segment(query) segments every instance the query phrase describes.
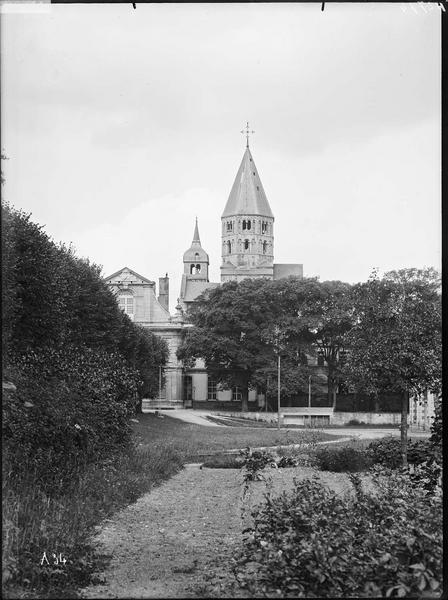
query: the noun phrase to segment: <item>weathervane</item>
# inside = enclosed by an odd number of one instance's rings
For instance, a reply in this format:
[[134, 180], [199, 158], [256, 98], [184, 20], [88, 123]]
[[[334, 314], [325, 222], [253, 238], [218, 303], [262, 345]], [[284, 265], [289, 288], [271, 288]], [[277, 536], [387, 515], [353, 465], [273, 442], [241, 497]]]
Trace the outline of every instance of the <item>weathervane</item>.
[[246, 135], [246, 147], [249, 148], [249, 135], [255, 133], [255, 131], [251, 131], [249, 127], [249, 122], [247, 122], [246, 127], [246, 128], [241, 131], [241, 133]]

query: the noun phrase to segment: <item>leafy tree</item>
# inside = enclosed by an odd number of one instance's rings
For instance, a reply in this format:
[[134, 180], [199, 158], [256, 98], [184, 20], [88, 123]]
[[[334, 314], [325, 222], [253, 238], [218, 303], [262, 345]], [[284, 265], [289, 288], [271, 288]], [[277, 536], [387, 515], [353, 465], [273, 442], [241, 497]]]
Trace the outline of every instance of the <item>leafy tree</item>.
[[312, 335], [313, 344], [323, 358], [328, 368], [328, 394], [329, 402], [336, 409], [337, 390], [341, 374], [341, 364], [345, 349], [344, 341], [346, 333], [353, 327], [353, 307], [351, 299], [351, 285], [340, 281], [326, 281], [324, 282], [310, 282], [306, 303], [301, 308], [302, 318]]
[[355, 286], [353, 295], [356, 324], [345, 336], [349, 349], [345, 373], [352, 385], [359, 391], [376, 394], [382, 391], [398, 391], [402, 394], [401, 449], [403, 466], [407, 465], [407, 415], [410, 395], [420, 395], [426, 390], [438, 393], [441, 386], [441, 321], [440, 276], [434, 268], [420, 269], [406, 269], [387, 273], [380, 280], [374, 272], [368, 282]]
[[246, 279], [239, 283], [232, 281], [207, 292], [190, 308], [189, 317], [194, 327], [187, 332], [178, 353], [178, 358], [192, 364], [198, 358], [204, 359], [207, 370], [214, 378], [226, 386], [239, 386], [242, 391], [242, 410], [247, 410], [248, 387], [267, 389], [267, 379], [276, 380], [278, 346], [273, 332], [277, 327], [284, 339], [280, 349], [282, 360], [282, 393], [286, 395], [295, 392], [307, 379], [308, 371], [303, 359], [313, 337], [302, 321], [299, 309], [308, 292], [307, 282], [291, 277], [287, 279], [275, 281], [264, 279]]
[[266, 281], [262, 279], [248, 279], [239, 283], [231, 281], [200, 296], [197, 302], [189, 309], [189, 319], [194, 326], [186, 333], [177, 356], [189, 364], [200, 358], [204, 360], [207, 370], [218, 381], [226, 386], [239, 386], [242, 394], [242, 411], [248, 410], [248, 391], [250, 385], [256, 385], [258, 381], [256, 374], [268, 362], [273, 360], [273, 349], [262, 343], [260, 334], [268, 321], [272, 320], [275, 306], [264, 292], [266, 287]]

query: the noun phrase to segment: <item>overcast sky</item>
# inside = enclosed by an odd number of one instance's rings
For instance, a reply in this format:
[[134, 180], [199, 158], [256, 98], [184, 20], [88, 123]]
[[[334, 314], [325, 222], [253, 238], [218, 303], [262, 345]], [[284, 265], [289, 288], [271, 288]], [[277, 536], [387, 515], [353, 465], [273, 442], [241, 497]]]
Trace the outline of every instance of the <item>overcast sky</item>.
[[103, 266], [104, 276], [127, 266], [154, 281], [168, 272], [171, 279], [171, 308], [179, 294], [183, 252], [190, 246], [197, 215], [202, 244], [209, 255], [211, 280], [219, 282], [221, 257], [220, 219], [246, 145], [241, 130], [248, 119], [253, 130], [251, 150], [275, 218], [274, 262], [303, 262], [305, 275], [352, 282], [366, 280], [374, 266], [382, 270], [440, 265], [440, 9], [413, 11], [401, 4], [326, 4], [322, 13], [320, 4], [138, 4], [135, 11], [131, 5], [53, 5], [47, 14], [2, 15], [2, 149], [6, 152], [4, 198], [31, 214], [56, 241], [72, 242], [80, 254]]

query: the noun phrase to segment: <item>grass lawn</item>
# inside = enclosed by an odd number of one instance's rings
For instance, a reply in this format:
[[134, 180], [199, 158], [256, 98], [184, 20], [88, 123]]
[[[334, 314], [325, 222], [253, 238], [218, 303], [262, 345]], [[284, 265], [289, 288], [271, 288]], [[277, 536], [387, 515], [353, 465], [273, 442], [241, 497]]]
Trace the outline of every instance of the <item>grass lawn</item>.
[[187, 423], [169, 416], [159, 417], [148, 413], [137, 416], [139, 423], [133, 423], [134, 432], [139, 442], [148, 447], [156, 447], [161, 446], [168, 447], [181, 454], [183, 461], [193, 460], [199, 457], [216, 453], [229, 449], [251, 447], [269, 446], [297, 444], [303, 442], [316, 442], [337, 439], [337, 435], [325, 433], [318, 430], [281, 430], [265, 428], [231, 427], [211, 427]]

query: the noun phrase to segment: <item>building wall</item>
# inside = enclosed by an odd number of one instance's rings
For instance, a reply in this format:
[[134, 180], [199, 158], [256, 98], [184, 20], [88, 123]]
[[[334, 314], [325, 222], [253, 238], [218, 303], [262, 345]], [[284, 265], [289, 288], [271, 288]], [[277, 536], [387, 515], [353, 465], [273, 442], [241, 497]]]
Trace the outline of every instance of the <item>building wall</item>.
[[420, 397], [415, 397], [410, 399], [409, 412], [408, 420], [410, 425], [416, 427], [426, 430], [427, 429], [429, 430], [435, 414], [435, 396], [431, 393], [427, 393]]
[[228, 268], [227, 266], [221, 266], [221, 280], [224, 284], [224, 282], [233, 280], [239, 282], [245, 279], [250, 278], [267, 278], [271, 280], [273, 279], [273, 266], [263, 266], [255, 267], [251, 269], [243, 267]]
[[167, 342], [169, 353], [168, 361], [163, 370], [165, 380], [165, 384], [162, 390], [162, 398], [169, 402], [183, 403], [183, 366], [181, 361], [179, 361], [176, 354], [181, 342], [181, 337], [182, 325], [174, 325], [146, 324], [141, 324], [146, 327], [155, 334], [159, 336]]

